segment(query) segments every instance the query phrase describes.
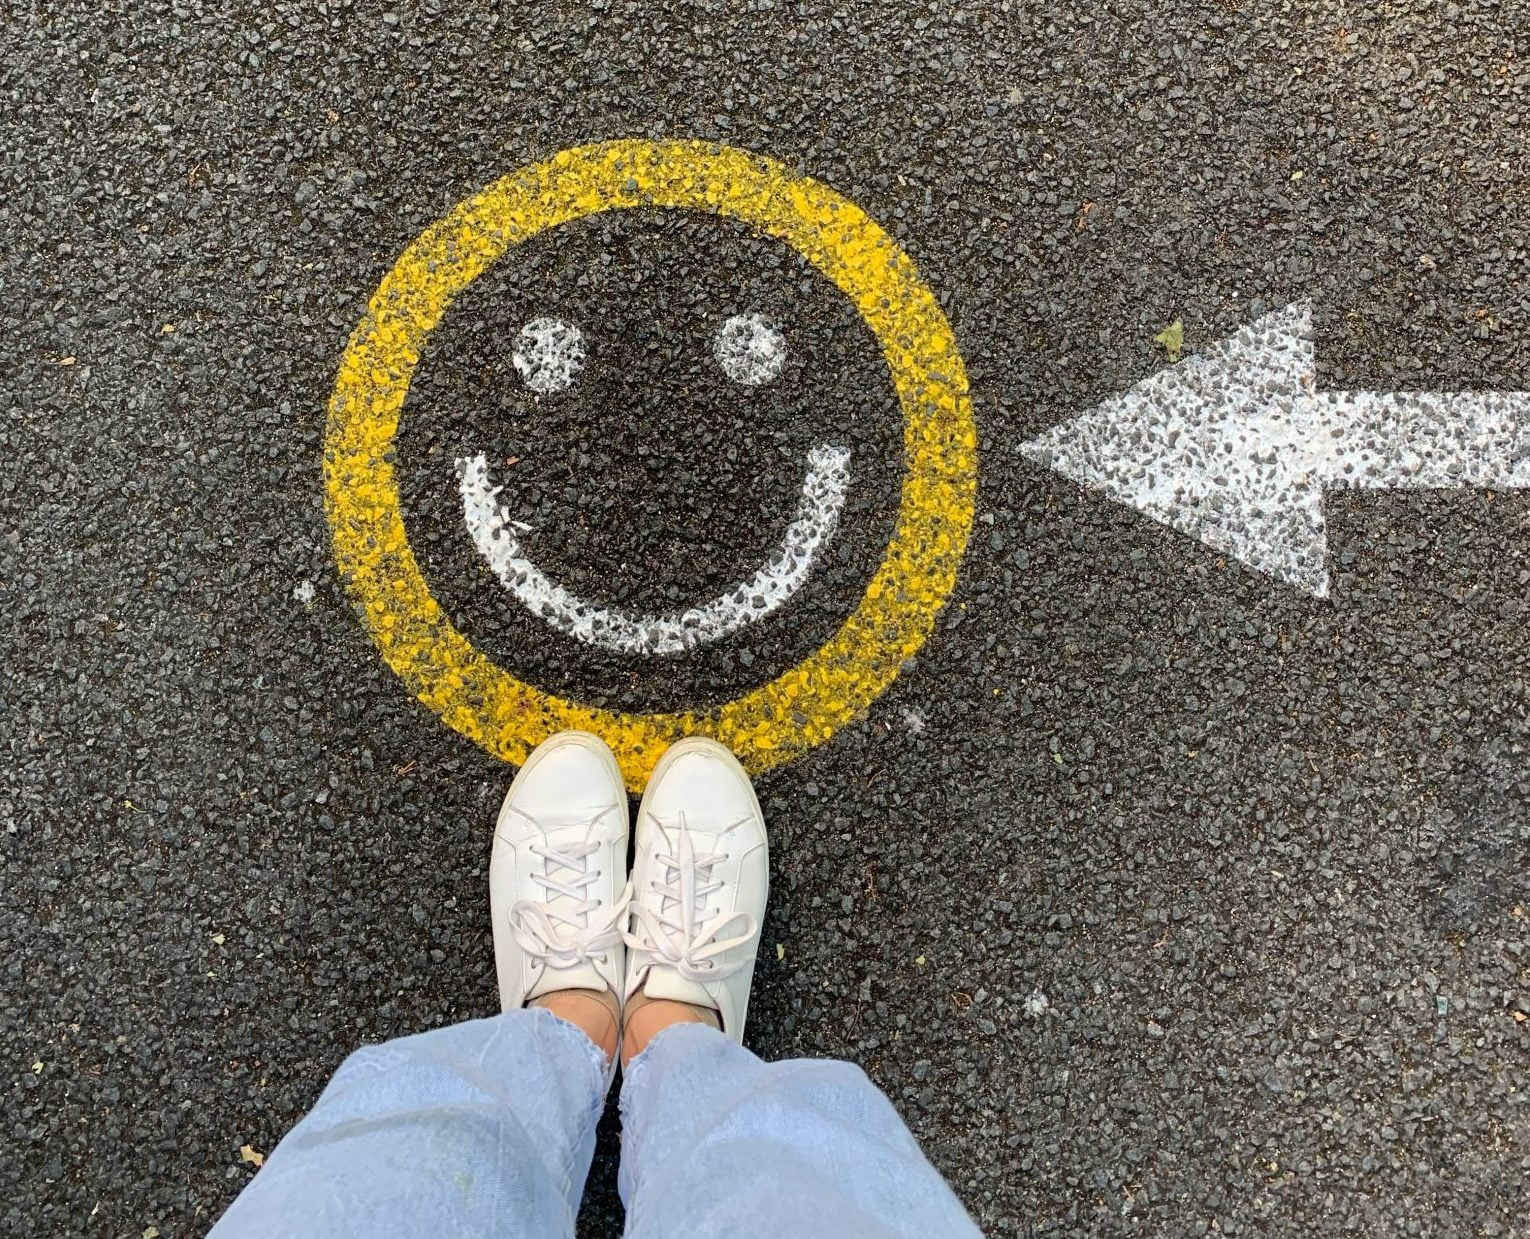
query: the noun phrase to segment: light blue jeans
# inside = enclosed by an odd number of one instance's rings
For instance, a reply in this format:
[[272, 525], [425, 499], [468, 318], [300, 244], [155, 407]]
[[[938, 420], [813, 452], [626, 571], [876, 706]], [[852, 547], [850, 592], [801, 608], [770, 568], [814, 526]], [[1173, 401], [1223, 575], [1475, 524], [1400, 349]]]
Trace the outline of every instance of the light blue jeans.
[[[508, 1239], [565, 1239], [571, 1235], [603, 1105], [603, 1057], [583, 1033], [544, 1011], [532, 1008], [447, 1027], [360, 1050], [345, 1059], [311, 1112], [292, 1129], [212, 1231], [210, 1239], [493, 1236]], [[688, 1239], [833, 1235], [852, 1238], [975, 1236], [979, 1233], [885, 1098], [859, 1069], [843, 1062], [804, 1060], [767, 1064], [709, 1027], [676, 1026], [658, 1035], [626, 1072], [621, 1099], [623, 1135], [619, 1190], [627, 1212], [627, 1235]]]

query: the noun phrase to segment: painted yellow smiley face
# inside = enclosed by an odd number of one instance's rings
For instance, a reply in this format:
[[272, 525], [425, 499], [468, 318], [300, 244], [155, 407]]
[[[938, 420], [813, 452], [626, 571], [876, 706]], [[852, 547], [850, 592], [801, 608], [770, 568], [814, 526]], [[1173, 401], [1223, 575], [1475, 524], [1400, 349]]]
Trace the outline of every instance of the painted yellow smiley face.
[[[346, 349], [330, 405], [325, 444], [326, 503], [339, 569], [384, 660], [416, 695], [454, 729], [498, 757], [516, 764], [543, 738], [564, 728], [581, 727], [602, 736], [617, 754], [630, 787], [639, 790], [664, 747], [685, 734], [710, 735], [732, 748], [752, 771], [764, 770], [823, 742], [869, 706], [923, 644], [952, 589], [970, 530], [976, 494], [976, 438], [963, 366], [950, 325], [907, 254], [855, 205], [821, 184], [747, 152], [695, 142], [633, 140], [578, 147], [511, 173], [465, 201], [413, 242], [379, 286]], [[409, 385], [426, 340], [457, 295], [515, 246], [553, 227], [603, 212], [644, 208], [692, 209], [733, 219], [794, 248], [846, 296], [879, 342], [902, 411], [904, 472], [896, 525], [880, 563], [855, 609], [817, 651], [773, 680], [708, 711], [642, 713], [605, 710], [539, 690], [492, 661], [464, 638], [432, 594], [408, 541], [392, 451]]]

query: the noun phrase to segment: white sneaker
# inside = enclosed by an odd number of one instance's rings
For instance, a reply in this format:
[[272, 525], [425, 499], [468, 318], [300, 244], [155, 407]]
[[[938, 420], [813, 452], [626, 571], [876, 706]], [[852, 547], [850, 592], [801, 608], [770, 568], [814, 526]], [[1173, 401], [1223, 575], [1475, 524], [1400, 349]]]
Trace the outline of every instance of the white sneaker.
[[764, 818], [747, 775], [732, 753], [716, 741], [692, 736], [670, 747], [653, 770], [639, 810], [633, 871], [624, 1004], [641, 988], [648, 998], [675, 1000], [718, 1011], [722, 1031], [741, 1044], [753, 971], [768, 894], [768, 851]]
[[581, 989], [621, 994], [626, 951], [621, 935], [629, 894], [625, 871], [629, 834], [625, 784], [615, 756], [599, 738], [581, 731], [566, 731], [549, 738], [532, 752], [512, 783], [498, 817], [491, 855], [489, 881], [495, 955], [502, 1008], [509, 1011], [556, 990]]

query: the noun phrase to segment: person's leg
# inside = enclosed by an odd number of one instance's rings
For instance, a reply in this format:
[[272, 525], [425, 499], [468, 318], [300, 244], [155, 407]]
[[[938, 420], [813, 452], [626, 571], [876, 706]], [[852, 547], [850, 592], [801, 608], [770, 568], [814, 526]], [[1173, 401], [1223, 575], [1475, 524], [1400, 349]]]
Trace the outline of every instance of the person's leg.
[[693, 1239], [822, 1234], [845, 1239], [940, 1238], [980, 1234], [955, 1196], [926, 1158], [888, 1100], [857, 1067], [838, 1061], [798, 1060], [767, 1064], [720, 1032], [688, 1022], [663, 1029], [625, 1069], [622, 1093], [623, 1149], [619, 1186], [628, 1217], [626, 1233], [632, 1239], [683, 1234]]
[[603, 1106], [607, 1059], [585, 1033], [542, 1010], [516, 1010], [358, 1050], [342, 1063], [312, 1111], [289, 1132], [210, 1234], [212, 1239], [267, 1239], [272, 1236], [336, 1239], [341, 1236], [570, 1236], [594, 1148], [595, 1126]]
[[291, 1131], [215, 1229], [217, 1239], [267, 1236], [570, 1235], [593, 1151], [594, 1130], [615, 1065], [625, 948], [619, 926], [626, 913], [627, 799], [621, 773], [610, 750], [593, 735], [565, 731], [531, 753], [509, 790], [497, 821], [490, 863], [490, 900], [502, 1014], [361, 1050], [345, 1060], [312, 1112]]
[[828, 1234], [859, 1238], [970, 1236], [978, 1233], [951, 1191], [929, 1164], [892, 1107], [858, 1068], [839, 1062], [798, 1061], [766, 1065], [740, 1045], [767, 894], [766, 832], [760, 809], [742, 767], [720, 745], [692, 738], [675, 745], [656, 766], [639, 812], [632, 880], [634, 923], [627, 935], [626, 1030], [623, 1040], [623, 1156], [619, 1180], [630, 1236], [730, 1237]]

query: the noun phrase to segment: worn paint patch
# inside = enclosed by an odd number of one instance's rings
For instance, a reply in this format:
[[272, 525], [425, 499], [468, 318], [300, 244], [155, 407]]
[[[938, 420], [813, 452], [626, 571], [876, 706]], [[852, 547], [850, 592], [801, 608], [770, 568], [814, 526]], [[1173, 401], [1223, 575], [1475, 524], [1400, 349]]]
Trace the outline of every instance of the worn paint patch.
[[811, 450], [797, 513], [769, 560], [750, 577], [712, 599], [671, 615], [640, 615], [582, 599], [551, 579], [523, 552], [520, 535], [530, 531], [514, 519], [498, 498], [502, 488], [494, 487], [484, 455], [458, 460], [464, 520], [479, 552], [508, 591], [553, 628], [584, 643], [628, 654], [672, 655], [715, 642], [770, 614], [790, 600], [808, 580], [821, 547], [831, 538], [839, 522], [850, 483], [848, 449], [820, 446]]
[[[708, 734], [733, 749], [753, 772], [769, 768], [823, 742], [869, 706], [924, 643], [955, 581], [970, 531], [976, 492], [976, 439], [965, 372], [950, 325], [908, 255], [857, 206], [828, 188], [767, 158], [700, 142], [629, 140], [578, 147], [512, 173], [463, 202], [411, 244], [384, 278], [348, 343], [330, 404], [325, 447], [326, 506], [341, 574], [383, 658], [414, 694], [460, 733], [505, 760], [519, 764], [534, 745], [556, 731], [576, 726], [598, 733], [615, 749], [630, 787], [639, 789], [664, 747], [684, 734]], [[557, 225], [604, 211], [643, 208], [693, 209], [736, 219], [795, 248], [849, 298], [878, 339], [904, 414], [904, 476], [897, 523], [883, 558], [855, 610], [820, 650], [765, 685], [705, 712], [627, 713], [598, 709], [527, 685], [471, 646], [433, 597], [409, 544], [391, 452], [400, 414], [424, 343], [456, 296], [517, 244]]]
[[568, 388], [583, 369], [586, 351], [582, 331], [575, 325], [556, 318], [540, 317], [527, 322], [518, 334], [517, 343], [512, 356], [513, 365], [528, 388], [538, 394], [547, 394]]
[[786, 343], [782, 332], [769, 320], [757, 314], [730, 316], [721, 326], [714, 339], [714, 355], [726, 375], [734, 382], [747, 386], [758, 386], [770, 382], [780, 373], [786, 358]]

